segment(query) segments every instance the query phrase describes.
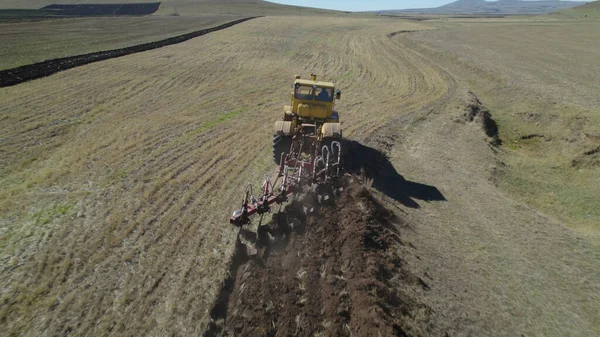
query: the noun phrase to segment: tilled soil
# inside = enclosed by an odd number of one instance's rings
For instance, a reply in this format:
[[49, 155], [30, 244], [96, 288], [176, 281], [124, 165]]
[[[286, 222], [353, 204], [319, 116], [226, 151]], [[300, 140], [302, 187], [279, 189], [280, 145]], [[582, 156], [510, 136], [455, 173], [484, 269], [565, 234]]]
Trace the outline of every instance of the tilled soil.
[[403, 244], [394, 227], [404, 222], [376, 201], [367, 188], [358, 184], [356, 178], [348, 178], [348, 185], [335, 203], [313, 207], [310, 195], [287, 206], [283, 213], [275, 214], [273, 221], [264, 227], [269, 234], [259, 235], [262, 243], [267, 243], [259, 253], [260, 257], [243, 258], [244, 246], [240, 245], [231, 273], [231, 278], [226, 285], [212, 314], [212, 323], [207, 335], [247, 336], [409, 336], [421, 334], [421, 323], [427, 320], [430, 310], [413, 299], [410, 289], [414, 286], [423, 287], [423, 282], [404, 267], [402, 258], [396, 253], [398, 245]]

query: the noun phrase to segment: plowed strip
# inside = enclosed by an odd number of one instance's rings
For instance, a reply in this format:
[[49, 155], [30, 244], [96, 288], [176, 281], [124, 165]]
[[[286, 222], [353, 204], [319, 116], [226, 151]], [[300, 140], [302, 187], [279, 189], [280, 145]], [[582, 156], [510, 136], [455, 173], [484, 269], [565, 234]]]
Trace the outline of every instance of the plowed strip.
[[320, 207], [309, 202], [312, 198], [308, 197], [287, 207], [285, 213], [275, 215], [267, 230], [276, 239], [271, 241], [266, 233], [262, 235], [265, 246], [262, 257], [244, 261], [239, 259], [246, 247], [239, 245], [237, 265], [233, 266], [231, 289], [225, 288], [213, 312], [213, 323], [206, 335], [267, 336], [377, 336], [405, 336], [422, 334], [418, 321], [427, 318], [429, 309], [416, 302], [412, 296], [412, 288], [419, 285], [419, 279], [407, 270], [397, 252], [401, 240], [394, 227], [403, 222], [377, 202], [366, 188], [358, 184], [354, 178], [349, 178], [349, 185], [335, 205], [323, 206], [315, 214], [306, 216], [302, 208]]

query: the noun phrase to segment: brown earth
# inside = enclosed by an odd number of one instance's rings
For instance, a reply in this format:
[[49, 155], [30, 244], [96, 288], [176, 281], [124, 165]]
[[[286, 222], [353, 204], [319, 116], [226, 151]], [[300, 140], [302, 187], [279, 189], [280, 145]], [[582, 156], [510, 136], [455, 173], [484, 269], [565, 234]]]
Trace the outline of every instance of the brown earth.
[[360, 184], [356, 177], [346, 176], [343, 191], [336, 201], [319, 204], [314, 195], [309, 194], [287, 206], [283, 212], [274, 214], [272, 221], [259, 232], [261, 251], [261, 257], [243, 258], [246, 247], [239, 243], [229, 282], [235, 282], [225, 287], [212, 313], [212, 322], [205, 336], [227, 335], [232, 336], [404, 336], [422, 335], [424, 327], [429, 320], [430, 309], [414, 300], [413, 292], [427, 290], [429, 286], [408, 270], [398, 252], [399, 245], [406, 246], [398, 234], [396, 226], [405, 226], [404, 220], [396, 216], [377, 201], [365, 186]]

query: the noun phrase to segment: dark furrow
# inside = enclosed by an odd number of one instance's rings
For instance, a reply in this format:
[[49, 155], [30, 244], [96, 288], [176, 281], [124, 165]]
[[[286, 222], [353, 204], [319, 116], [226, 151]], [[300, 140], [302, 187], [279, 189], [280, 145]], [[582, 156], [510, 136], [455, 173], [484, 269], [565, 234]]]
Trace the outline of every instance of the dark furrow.
[[137, 45], [129, 47], [80, 55], [44, 61], [42, 62], [1, 71], [0, 72], [0, 87], [12, 86], [32, 80], [48, 76], [58, 72], [91, 63], [141, 52], [159, 48], [183, 42], [216, 31], [225, 29], [237, 24], [256, 18], [256, 16], [240, 19], [218, 26], [193, 32], [154, 42]]

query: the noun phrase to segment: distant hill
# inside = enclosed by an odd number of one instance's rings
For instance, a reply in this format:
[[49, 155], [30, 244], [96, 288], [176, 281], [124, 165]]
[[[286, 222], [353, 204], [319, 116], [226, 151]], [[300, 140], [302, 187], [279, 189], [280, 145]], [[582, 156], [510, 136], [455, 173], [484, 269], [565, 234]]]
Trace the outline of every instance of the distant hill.
[[553, 15], [562, 16], [574, 17], [581, 18], [600, 18], [600, 1], [595, 1], [583, 5], [563, 10], [559, 11], [560, 12], [553, 13]]
[[424, 9], [392, 10], [378, 11], [379, 14], [429, 14], [442, 15], [446, 14], [481, 15], [503, 15], [526, 14], [534, 15], [554, 12], [565, 9], [580, 6], [587, 2], [561, 1], [556, 0], [538, 1], [500, 0], [491, 2], [483, 0], [460, 0], [440, 7]]

